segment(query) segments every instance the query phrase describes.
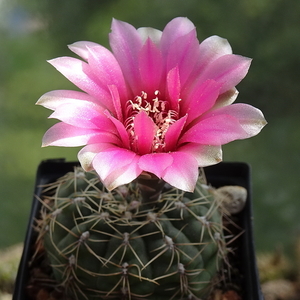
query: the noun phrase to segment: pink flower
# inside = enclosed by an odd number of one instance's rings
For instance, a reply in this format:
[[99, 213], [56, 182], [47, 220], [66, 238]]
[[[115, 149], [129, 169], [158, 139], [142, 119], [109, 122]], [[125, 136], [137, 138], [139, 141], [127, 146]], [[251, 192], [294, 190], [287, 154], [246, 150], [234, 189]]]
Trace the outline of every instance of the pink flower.
[[81, 57], [84, 61], [70, 57], [62, 57], [51, 60], [51, 64], [82, 91], [57, 90], [46, 93], [36, 102], [54, 111], [50, 117], [61, 120], [47, 131], [43, 139], [43, 146], [64, 146], [68, 147], [85, 145], [77, 155], [85, 171], [95, 169], [106, 187], [110, 190], [132, 181], [143, 172], [152, 173], [175, 187], [187, 191], [193, 191], [198, 175], [198, 167], [208, 166], [220, 162], [222, 158], [221, 145], [239, 139], [244, 139], [258, 134], [266, 122], [261, 111], [247, 104], [232, 104], [238, 95], [235, 87], [246, 75], [251, 62], [250, 58], [234, 55], [227, 40], [214, 36], [208, 38], [199, 44], [193, 23], [186, 18], [179, 17], [170, 21], [162, 32], [152, 28], [135, 28], [127, 23], [116, 20], [112, 21], [112, 31], [109, 35], [112, 52], [98, 44], [84, 41], [75, 43], [69, 46], [72, 51]]

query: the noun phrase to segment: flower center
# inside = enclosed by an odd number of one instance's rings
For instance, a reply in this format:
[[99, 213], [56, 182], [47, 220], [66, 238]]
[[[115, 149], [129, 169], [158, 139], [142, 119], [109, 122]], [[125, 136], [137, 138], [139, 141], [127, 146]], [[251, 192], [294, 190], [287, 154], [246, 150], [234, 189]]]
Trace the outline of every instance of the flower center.
[[157, 89], [153, 94], [153, 96], [147, 94], [146, 92], [142, 91], [140, 95], [135, 97], [134, 99], [127, 102], [127, 118], [125, 124], [127, 130], [132, 138], [132, 142], [134, 143], [135, 135], [134, 126], [134, 122], [133, 122], [135, 115], [142, 111], [146, 112], [148, 116], [152, 119], [156, 126], [153, 142], [152, 149], [153, 152], [162, 152], [165, 147], [165, 135], [170, 125], [174, 123], [178, 118], [178, 113], [175, 111], [170, 109], [168, 101], [159, 98], [160, 93]]

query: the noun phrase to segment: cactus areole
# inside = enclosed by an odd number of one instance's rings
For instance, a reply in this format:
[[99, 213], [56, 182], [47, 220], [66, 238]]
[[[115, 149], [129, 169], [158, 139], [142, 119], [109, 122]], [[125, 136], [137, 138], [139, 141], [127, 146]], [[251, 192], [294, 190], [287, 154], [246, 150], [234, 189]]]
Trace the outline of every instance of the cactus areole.
[[160, 191], [153, 191], [153, 178], [140, 178], [127, 185], [121, 186], [111, 191], [106, 190], [95, 172], [85, 172], [78, 166], [74, 171], [68, 173], [57, 181], [45, 187], [45, 193], [41, 214], [41, 220], [38, 221], [39, 241], [43, 243], [56, 280], [64, 289], [67, 295], [77, 299], [201, 299], [209, 294], [223, 259], [227, 252], [223, 235], [222, 214], [220, 204], [208, 187], [199, 179], [194, 193], [189, 193], [164, 185], [160, 185]]

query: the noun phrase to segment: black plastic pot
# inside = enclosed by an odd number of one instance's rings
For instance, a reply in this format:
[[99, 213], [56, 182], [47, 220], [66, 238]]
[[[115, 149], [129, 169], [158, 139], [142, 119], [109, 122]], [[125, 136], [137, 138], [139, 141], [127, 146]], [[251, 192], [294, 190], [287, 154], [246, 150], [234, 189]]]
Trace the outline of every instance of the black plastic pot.
[[[245, 208], [235, 216], [234, 222], [245, 231], [237, 240], [238, 248], [234, 250], [236, 259], [233, 266], [238, 269], [239, 278], [236, 278], [243, 292], [243, 300], [264, 300], [261, 292], [257, 268], [256, 261], [253, 237], [252, 222], [252, 211], [250, 170], [249, 165], [242, 163], [223, 162], [219, 164], [205, 168], [205, 172], [208, 182], [215, 188], [226, 185], [239, 185], [245, 187], [248, 191], [248, 196]], [[42, 161], [38, 169], [37, 174], [35, 187], [32, 207], [27, 230], [22, 257], [20, 263], [15, 285], [13, 300], [29, 300], [26, 291], [26, 286], [29, 276], [29, 263], [33, 254], [33, 246], [38, 234], [33, 229], [34, 219], [38, 217], [41, 205], [37, 198], [42, 192], [42, 185], [52, 182], [66, 173], [73, 170], [74, 166], [79, 164], [76, 162], [67, 162], [63, 159], [50, 160]]]

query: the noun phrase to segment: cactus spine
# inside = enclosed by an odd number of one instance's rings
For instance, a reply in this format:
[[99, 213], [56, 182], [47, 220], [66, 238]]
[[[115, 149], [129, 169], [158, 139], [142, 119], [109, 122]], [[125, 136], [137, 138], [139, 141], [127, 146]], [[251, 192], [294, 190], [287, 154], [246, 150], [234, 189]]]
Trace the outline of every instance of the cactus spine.
[[150, 300], [169, 299], [203, 299], [209, 292], [226, 249], [223, 236], [222, 215], [218, 202], [199, 179], [194, 193], [185, 193], [174, 188], [163, 186], [160, 194], [147, 189], [147, 179], [142, 183], [137, 180], [125, 186], [120, 187], [110, 192], [103, 187], [96, 174], [92, 172], [86, 173], [79, 167], [46, 188], [39, 226], [39, 240], [42, 240], [56, 280], [73, 299], [146, 299]]

